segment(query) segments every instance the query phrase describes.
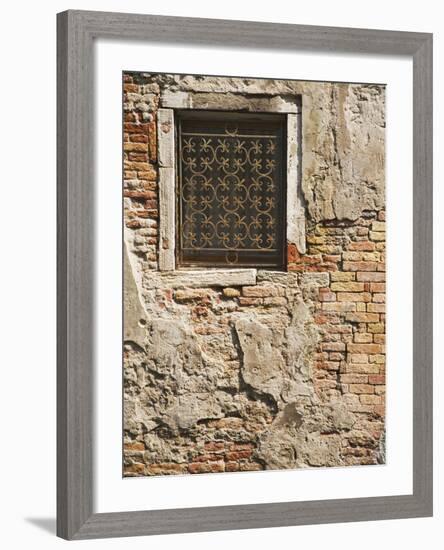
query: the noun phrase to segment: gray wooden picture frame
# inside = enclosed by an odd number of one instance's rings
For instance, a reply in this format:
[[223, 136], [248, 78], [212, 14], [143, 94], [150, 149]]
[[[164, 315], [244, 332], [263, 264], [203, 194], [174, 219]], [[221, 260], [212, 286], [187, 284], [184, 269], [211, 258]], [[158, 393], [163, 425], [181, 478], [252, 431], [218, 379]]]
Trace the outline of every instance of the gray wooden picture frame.
[[[254, 528], [431, 516], [433, 507], [432, 476], [432, 34], [422, 33], [326, 27], [81, 11], [65, 11], [57, 16], [58, 76], [57, 110], [58, 114], [58, 248], [57, 463], [57, 534], [66, 539], [77, 539]], [[96, 38], [131, 39], [161, 42], [278, 49], [344, 52], [408, 56], [413, 59], [413, 236], [413, 366], [413, 494], [380, 497], [241, 505], [111, 513], [93, 513], [93, 375], [94, 345], [93, 338], [95, 245], [94, 241], [93, 128], [93, 43]]]

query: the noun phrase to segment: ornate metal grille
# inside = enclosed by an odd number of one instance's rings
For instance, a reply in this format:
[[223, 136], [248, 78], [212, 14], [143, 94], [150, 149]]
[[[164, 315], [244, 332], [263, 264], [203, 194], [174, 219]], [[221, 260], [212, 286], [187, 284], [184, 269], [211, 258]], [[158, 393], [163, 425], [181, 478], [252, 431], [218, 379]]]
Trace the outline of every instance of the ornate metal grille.
[[285, 218], [284, 197], [284, 126], [282, 118], [271, 115], [259, 117], [249, 114], [231, 114], [229, 118], [219, 113], [212, 113], [211, 118], [194, 113], [190, 118], [179, 117], [178, 128], [178, 214], [178, 260], [180, 265], [264, 266], [282, 267]]

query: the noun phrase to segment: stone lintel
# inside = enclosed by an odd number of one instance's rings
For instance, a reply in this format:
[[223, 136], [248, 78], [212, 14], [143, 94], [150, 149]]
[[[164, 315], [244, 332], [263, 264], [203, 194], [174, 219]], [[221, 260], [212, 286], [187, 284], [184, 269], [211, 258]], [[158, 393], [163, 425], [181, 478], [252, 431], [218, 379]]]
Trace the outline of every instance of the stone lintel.
[[296, 95], [292, 96], [288, 95], [271, 95], [265, 94], [254, 96], [250, 96], [236, 93], [214, 92], [185, 92], [181, 91], [177, 92], [166, 91], [161, 96], [161, 104], [163, 108], [176, 109], [199, 109], [218, 110], [239, 111], [273, 113], [300, 113], [300, 108], [299, 103]]
[[257, 270], [248, 268], [244, 269], [216, 269], [196, 270], [179, 270], [160, 274], [159, 278], [163, 286], [173, 288], [193, 288], [220, 287], [247, 286], [256, 284], [256, 278]]

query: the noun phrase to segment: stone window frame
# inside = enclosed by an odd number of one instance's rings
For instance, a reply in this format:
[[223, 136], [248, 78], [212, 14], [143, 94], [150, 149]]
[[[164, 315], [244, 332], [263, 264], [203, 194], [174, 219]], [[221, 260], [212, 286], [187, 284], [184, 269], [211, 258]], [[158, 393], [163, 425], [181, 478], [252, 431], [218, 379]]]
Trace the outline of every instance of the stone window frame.
[[159, 228], [158, 267], [160, 272], [166, 272], [179, 279], [195, 277], [204, 285], [217, 282], [217, 286], [251, 285], [255, 283], [257, 270], [253, 268], [240, 269], [236, 268], [207, 267], [194, 270], [184, 267], [176, 269], [176, 161], [175, 110], [204, 110], [280, 114], [286, 115], [287, 123], [286, 212], [286, 243], [295, 245], [300, 254], [304, 254], [306, 250], [305, 231], [306, 216], [301, 187], [302, 181], [302, 95], [273, 95], [264, 93], [252, 95], [226, 92], [208, 93], [201, 92], [165, 91], [160, 98], [160, 106], [157, 112], [157, 140], [159, 176], [158, 180], [159, 198]]

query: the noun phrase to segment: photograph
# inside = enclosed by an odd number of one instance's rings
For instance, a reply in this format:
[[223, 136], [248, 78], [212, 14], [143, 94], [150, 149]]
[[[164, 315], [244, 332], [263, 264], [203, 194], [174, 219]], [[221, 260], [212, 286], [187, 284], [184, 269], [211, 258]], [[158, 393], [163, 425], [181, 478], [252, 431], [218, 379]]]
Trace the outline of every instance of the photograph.
[[386, 193], [385, 176], [386, 142], [386, 88], [385, 84], [334, 82], [122, 71], [123, 214], [123, 477], [155, 476], [380, 465], [386, 461], [385, 412]]

